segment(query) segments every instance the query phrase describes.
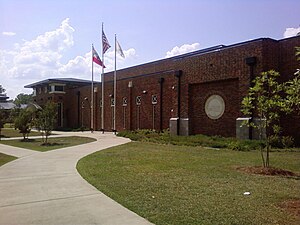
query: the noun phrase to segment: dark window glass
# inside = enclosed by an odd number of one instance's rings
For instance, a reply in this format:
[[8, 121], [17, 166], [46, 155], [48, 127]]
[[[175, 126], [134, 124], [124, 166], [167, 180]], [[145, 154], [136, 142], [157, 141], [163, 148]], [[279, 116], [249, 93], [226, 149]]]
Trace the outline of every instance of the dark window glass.
[[55, 91], [62, 91], [63, 93], [64, 89], [64, 86], [55, 86]]

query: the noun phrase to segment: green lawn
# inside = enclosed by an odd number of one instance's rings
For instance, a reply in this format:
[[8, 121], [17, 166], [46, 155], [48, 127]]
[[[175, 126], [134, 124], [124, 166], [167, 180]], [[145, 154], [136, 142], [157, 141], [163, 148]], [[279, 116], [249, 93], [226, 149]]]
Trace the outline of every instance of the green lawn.
[[[23, 137], [23, 134], [19, 133], [19, 130], [15, 130], [14, 128], [2, 128], [1, 133], [1, 137], [5, 138], [18, 137]], [[31, 131], [29, 135], [30, 136], [40, 136], [40, 132], [32, 131]]]
[[43, 152], [56, 149], [68, 147], [87, 143], [95, 141], [95, 139], [86, 137], [71, 136], [73, 137], [66, 137], [50, 138], [49, 137], [48, 142], [52, 144], [49, 146], [42, 146], [42, 139], [38, 138], [39, 139], [31, 139], [30, 138], [28, 142], [24, 142], [21, 140], [4, 140], [0, 141], [0, 143], [17, 147], [29, 149]]
[[[283, 201], [300, 199], [300, 183], [299, 178], [276, 177], [248, 174], [236, 170], [236, 166], [252, 166], [261, 164], [259, 152], [255, 151], [241, 152], [237, 151], [205, 149], [200, 147], [164, 145], [136, 142], [97, 152], [81, 159], [77, 165], [77, 169], [86, 180], [101, 191], [126, 207], [149, 220], [157, 225], [192, 225], [205, 224], [209, 225], [220, 224], [229, 225], [290, 224], [299, 224], [300, 219], [284, 210], [279, 206]], [[270, 165], [300, 173], [300, 152], [272, 152]], [[246, 196], [242, 193], [250, 191], [251, 195]]]
[[1, 153], [0, 154], [0, 166], [4, 165], [4, 164], [16, 159], [18, 158], [11, 156]]

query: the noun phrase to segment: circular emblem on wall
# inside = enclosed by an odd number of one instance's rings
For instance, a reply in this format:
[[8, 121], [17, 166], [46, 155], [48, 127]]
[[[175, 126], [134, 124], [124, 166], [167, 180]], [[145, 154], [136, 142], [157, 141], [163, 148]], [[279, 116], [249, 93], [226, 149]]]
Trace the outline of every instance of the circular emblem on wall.
[[225, 110], [225, 103], [222, 97], [218, 95], [212, 95], [206, 100], [205, 105], [205, 111], [207, 115], [210, 119], [219, 119], [223, 114]]

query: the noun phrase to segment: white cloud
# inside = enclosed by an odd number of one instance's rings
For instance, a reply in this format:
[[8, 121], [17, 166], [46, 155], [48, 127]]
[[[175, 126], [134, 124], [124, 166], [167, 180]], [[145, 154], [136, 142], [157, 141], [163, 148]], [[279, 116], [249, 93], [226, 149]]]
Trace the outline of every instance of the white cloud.
[[2, 35], [7, 36], [13, 36], [17, 34], [14, 32], [2, 32]]
[[21, 44], [15, 44], [15, 50], [11, 53], [13, 56], [12, 65], [8, 71], [8, 76], [11, 78], [25, 78], [36, 79], [43, 78], [49, 76], [53, 76], [57, 75], [57, 71], [61, 65], [60, 60], [64, 51], [74, 45], [73, 36], [74, 28], [70, 26], [69, 21], [69, 17], [68, 19], [63, 20], [60, 27], [53, 31], [50, 31], [38, 36], [33, 40], [25, 42]]
[[[75, 30], [70, 24], [69, 17], [68, 19], [63, 20], [60, 26], [55, 30], [46, 32], [38, 36], [32, 40], [23, 41], [22, 43], [15, 43], [13, 50], [0, 50], [0, 64], [1, 84], [7, 91], [8, 96], [13, 98], [18, 94], [23, 92], [30, 93], [31, 89], [23, 89], [24, 85], [39, 81], [40, 80], [55, 77], [71, 77], [83, 79], [91, 79], [91, 51], [84, 54], [81, 54], [69, 60], [65, 63], [62, 62], [62, 57], [74, 45], [73, 35]], [[117, 55], [117, 64], [118, 68], [125, 64], [126, 61], [136, 57], [136, 53], [135, 49], [131, 48], [123, 51], [126, 57], [125, 59]], [[105, 54], [106, 72], [114, 70], [114, 50], [111, 50]], [[102, 69], [100, 66], [94, 63], [94, 74], [95, 80], [100, 80], [100, 76]]]
[[291, 37], [298, 35], [300, 35], [300, 27], [296, 28], [286, 28], [286, 29], [283, 35], [285, 39], [286, 38]]
[[61, 66], [58, 70], [59, 75], [62, 76], [70, 76], [78, 78], [82, 78], [87, 79], [89, 75], [90, 77], [91, 71], [91, 51], [82, 56], [77, 56], [73, 59], [69, 60], [66, 64], [62, 65]]
[[[59, 76], [70, 76], [83, 79], [90, 79], [91, 75], [91, 59], [92, 55], [90, 50], [88, 53], [84, 54], [84, 56], [77, 56], [73, 59], [69, 60], [66, 64], [61, 66], [58, 71]], [[109, 51], [105, 54], [104, 63], [106, 67], [104, 72], [108, 72], [114, 70], [114, 50], [110, 50], [112, 51]], [[123, 58], [117, 54], [117, 64], [118, 68], [123, 65], [126, 60], [129, 59], [136, 57], [136, 53], [135, 49], [131, 48], [123, 51], [125, 56], [125, 59]], [[94, 74], [95, 80], [99, 80], [100, 76], [102, 72], [102, 67], [94, 63], [93, 70], [94, 68]]]
[[8, 96], [14, 98], [18, 93], [25, 92], [30, 92], [31, 90], [22, 88], [24, 85], [33, 82], [50, 77], [58, 76], [58, 70], [62, 65], [60, 61], [64, 52], [74, 45], [73, 34], [75, 30], [70, 24], [69, 18], [66, 18], [58, 28], [40, 35], [32, 40], [14, 44], [14, 50], [0, 50], [0, 62], [1, 84], [6, 88]]
[[174, 56], [179, 55], [190, 52], [194, 51], [198, 49], [199, 49], [199, 43], [195, 43], [191, 44], [185, 44], [179, 47], [177, 46], [175, 46], [172, 50], [167, 52], [165, 58], [173, 57]]
[[[59, 28], [53, 31], [50, 31], [38, 36], [33, 40], [25, 42], [21, 44], [15, 44], [15, 49], [8, 54], [13, 57], [10, 61], [10, 65], [7, 72], [7, 76], [10, 78], [31, 79], [39, 79], [41, 78], [57, 76], [58, 72], [57, 72], [61, 65], [60, 60], [62, 57], [63, 52], [74, 45], [73, 37], [74, 29], [69, 23], [69, 18], [63, 20]], [[8, 53], [4, 51], [4, 55], [6, 53], [7, 58]]]

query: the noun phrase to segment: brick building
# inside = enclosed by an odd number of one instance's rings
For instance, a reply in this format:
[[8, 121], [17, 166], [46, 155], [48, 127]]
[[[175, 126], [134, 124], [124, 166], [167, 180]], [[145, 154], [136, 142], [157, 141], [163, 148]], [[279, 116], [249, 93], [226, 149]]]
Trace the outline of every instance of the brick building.
[[[273, 69], [280, 72], [282, 81], [291, 78], [299, 65], [295, 55], [295, 47], [300, 45], [300, 35], [289, 39], [275, 40], [268, 38], [262, 38], [227, 46], [221, 45], [201, 50], [124, 69], [117, 71], [116, 122], [116, 130], [152, 129], [159, 130], [170, 128], [173, 133], [184, 135], [199, 134], [230, 136], [236, 136], [237, 118], [243, 117], [240, 111], [241, 101], [246, 94], [252, 79], [261, 72]], [[34, 88], [36, 94], [35, 99], [36, 103], [42, 105], [49, 100], [53, 100], [58, 103], [59, 115], [58, 126], [73, 128], [83, 126], [90, 127], [90, 116], [91, 82], [75, 79], [47, 79], [24, 87]], [[104, 130], [111, 131], [113, 127], [113, 72], [105, 73], [104, 86]], [[96, 82], [94, 90], [94, 129], [101, 130], [101, 84]], [[285, 134], [294, 136], [300, 140], [300, 126], [299, 117], [291, 116], [282, 119], [282, 124], [285, 129]]]

